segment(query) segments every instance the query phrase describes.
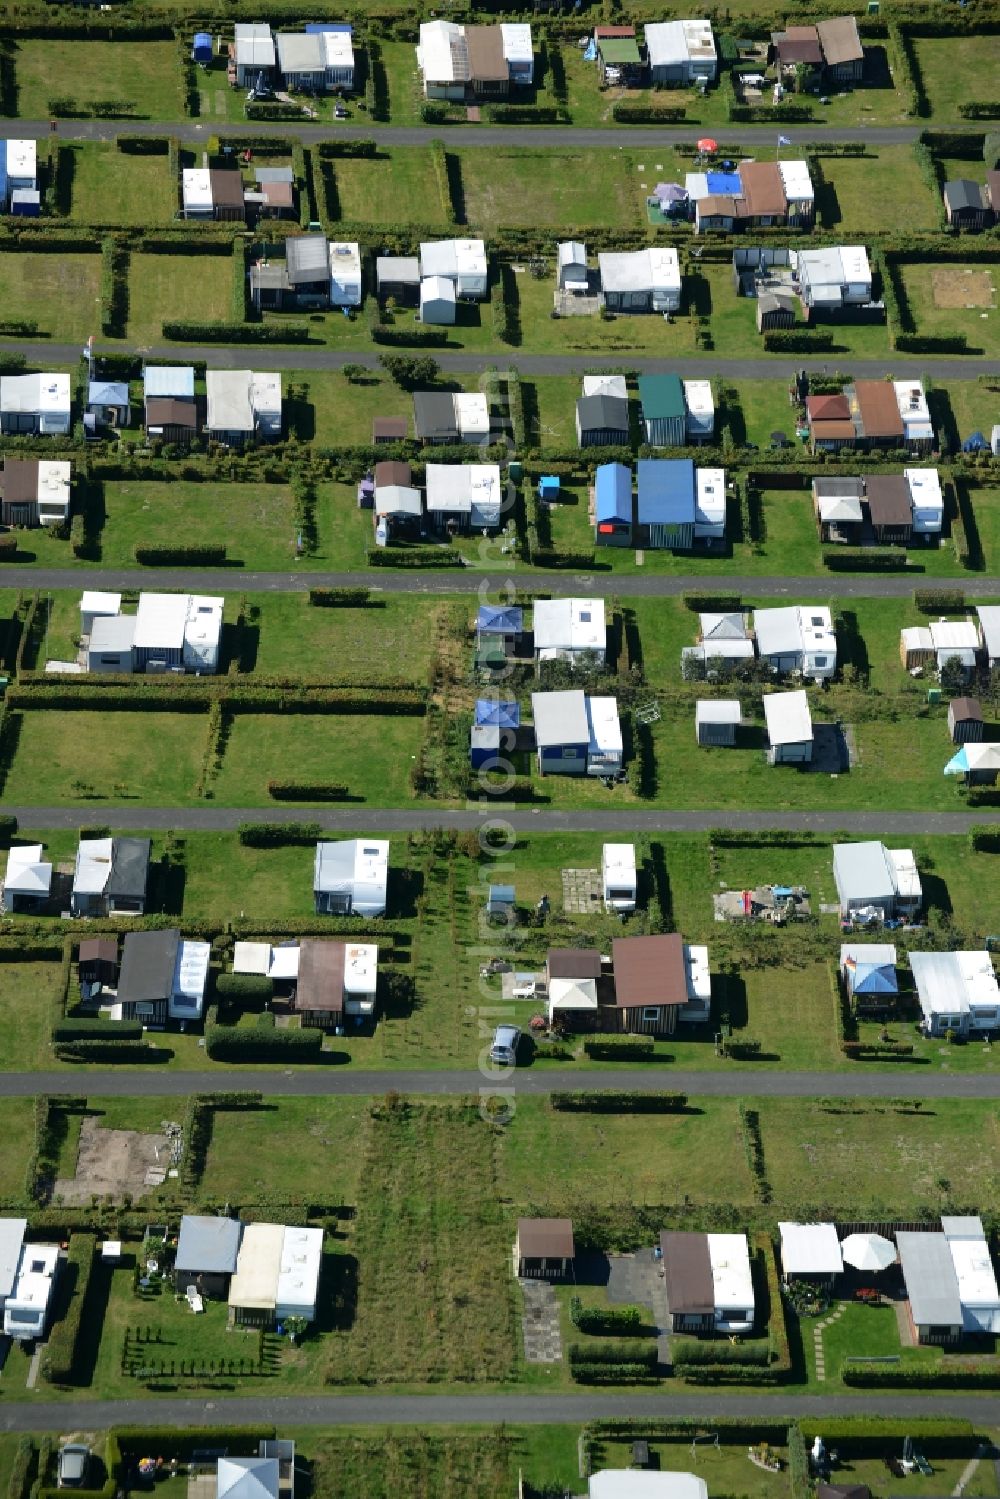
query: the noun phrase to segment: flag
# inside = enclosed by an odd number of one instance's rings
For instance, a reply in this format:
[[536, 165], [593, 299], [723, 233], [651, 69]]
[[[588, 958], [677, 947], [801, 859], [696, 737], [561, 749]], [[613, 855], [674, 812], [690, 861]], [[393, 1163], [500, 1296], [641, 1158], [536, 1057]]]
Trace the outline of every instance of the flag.
[[849, 971], [855, 971], [857, 967], [857, 962], [855, 957], [849, 954], [844, 961], [844, 968]]
[[792, 144], [791, 139], [786, 136], [778, 134], [778, 146], [789, 146]]

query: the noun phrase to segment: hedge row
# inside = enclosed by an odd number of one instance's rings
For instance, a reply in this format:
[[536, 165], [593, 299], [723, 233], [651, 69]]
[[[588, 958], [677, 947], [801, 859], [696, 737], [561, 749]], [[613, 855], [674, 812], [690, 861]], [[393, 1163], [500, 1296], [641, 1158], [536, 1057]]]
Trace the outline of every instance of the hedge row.
[[484, 110], [485, 119], [490, 123], [501, 125], [554, 125], [571, 123], [570, 111], [564, 106], [522, 106], [506, 104], [488, 104]]
[[95, 1065], [163, 1064], [170, 1060], [171, 1053], [168, 1047], [159, 1047], [151, 1043], [108, 1038], [56, 1043], [54, 1049], [57, 1059], [68, 1062]]
[[[854, 1417], [829, 1417], [823, 1421], [823, 1439], [832, 1447], [850, 1447], [857, 1456], [882, 1458], [887, 1440], [898, 1440], [904, 1424], [899, 1417], [865, 1415]], [[927, 1456], [968, 1458], [969, 1443], [975, 1432], [973, 1424], [969, 1419], [906, 1416], [904, 1429], [913, 1436], [914, 1442]]]
[[35, 1461], [35, 1448], [33, 1438], [23, 1435], [19, 1440], [14, 1459], [8, 1479], [7, 1490], [7, 1499], [26, 1499], [31, 1482]]
[[273, 997], [274, 987], [272, 979], [265, 974], [225, 972], [218, 975], [215, 984], [215, 991], [218, 996], [233, 1000], [269, 1000]]
[[600, 1035], [586, 1038], [583, 1044], [584, 1054], [594, 1060], [614, 1061], [643, 1060], [652, 1058], [654, 1051], [654, 1041], [651, 1036], [629, 1035]]
[[48, 1335], [41, 1361], [41, 1375], [48, 1383], [69, 1384], [74, 1378], [78, 1343], [90, 1278], [95, 1259], [96, 1236], [89, 1234], [76, 1234], [70, 1240], [63, 1275], [69, 1282], [71, 1293], [69, 1304], [63, 1317], [57, 1321]]
[[629, 124], [671, 125], [685, 122], [688, 118], [685, 106], [669, 106], [652, 103], [631, 103], [620, 99], [612, 106], [611, 117], [615, 122]]
[[227, 547], [223, 544], [214, 544], [198, 546], [160, 546], [139, 544], [134, 550], [135, 561], [140, 565], [153, 566], [218, 566], [226, 563]]
[[573, 1324], [582, 1332], [589, 1335], [606, 1336], [639, 1335], [644, 1332], [649, 1315], [645, 1308], [637, 1306], [584, 1307], [578, 1296], [572, 1296], [570, 1307], [570, 1313]]
[[967, 337], [963, 332], [945, 336], [935, 336], [899, 331], [895, 336], [895, 348], [901, 352], [918, 353], [933, 355], [966, 354], [970, 353]]
[[732, 1342], [715, 1339], [673, 1338], [671, 1342], [671, 1363], [681, 1371], [686, 1367], [713, 1365], [744, 1365], [758, 1367], [768, 1367], [770, 1363], [770, 1345], [768, 1339], [754, 1339], [743, 1342]]
[[654, 1341], [647, 1347], [638, 1346], [631, 1342], [617, 1342], [609, 1341], [604, 1343], [570, 1344], [568, 1352], [569, 1365], [574, 1372], [578, 1365], [604, 1365], [619, 1366], [626, 1364], [641, 1367], [651, 1371], [656, 1369], [658, 1362], [658, 1349]]
[[942, 588], [915, 589], [914, 594], [914, 605], [920, 612], [928, 615], [964, 611], [966, 607], [964, 590], [957, 588], [940, 587]]
[[287, 846], [303, 846], [313, 844], [324, 836], [321, 824], [300, 822], [276, 823], [242, 823], [237, 830], [238, 841], [243, 846], [261, 848]]
[[559, 1111], [620, 1113], [666, 1113], [683, 1111], [687, 1105], [687, 1094], [664, 1092], [635, 1093], [622, 1090], [599, 1090], [594, 1092], [578, 1091], [555, 1091], [550, 1096], [550, 1108]]
[[122, 1452], [126, 1456], [139, 1456], [154, 1452], [168, 1451], [182, 1460], [209, 1445], [228, 1449], [231, 1455], [257, 1456], [259, 1440], [275, 1438], [276, 1428], [265, 1423], [245, 1426], [213, 1424], [210, 1429], [204, 1426], [163, 1425], [159, 1426], [125, 1426], [116, 1428], [115, 1434]]
[[378, 548], [367, 553], [367, 563], [368, 567], [418, 568], [450, 568], [464, 566], [464, 560], [460, 551], [449, 547], [421, 546], [416, 545], [406, 548]]
[[53, 1042], [66, 1042], [86, 1040], [111, 1039], [125, 1041], [142, 1040], [143, 1030], [140, 1022], [105, 1020], [94, 1018], [70, 1018], [57, 1022], [52, 1028], [51, 1035]]
[[868, 572], [877, 571], [905, 571], [909, 565], [907, 554], [904, 549], [824, 548], [823, 553], [824, 566], [832, 571]]
[[846, 1057], [856, 1060], [889, 1060], [904, 1059], [912, 1056], [914, 1049], [912, 1043], [900, 1042], [868, 1042], [857, 1040], [843, 1040], [840, 1047]]
[[231, 1062], [263, 1062], [285, 1063], [318, 1061], [323, 1043], [323, 1032], [318, 1029], [276, 1029], [273, 1014], [267, 1011], [254, 1026], [226, 1026], [210, 1020], [205, 1025], [205, 1047], [207, 1055], [213, 1060]]
[[268, 780], [268, 794], [273, 800], [312, 802], [330, 802], [347, 800], [349, 793], [348, 787], [344, 783], [302, 782], [286, 780]]
[[308, 602], [311, 607], [364, 607], [370, 602], [371, 590], [366, 588], [310, 588], [308, 592]]
[[834, 336], [832, 330], [816, 328], [802, 329], [787, 329], [778, 328], [767, 330], [763, 336], [763, 345], [766, 352], [789, 353], [793, 352], [812, 353], [828, 351], [834, 347]]
[[972, 849], [977, 852], [1000, 853], [1000, 826], [980, 825], [970, 829], [969, 837]]
[[303, 344], [309, 341], [308, 325], [285, 322], [253, 324], [249, 323], [172, 321], [163, 322], [161, 332], [165, 339], [185, 343], [238, 343]]
[[987, 1358], [963, 1361], [950, 1357], [941, 1363], [920, 1363], [912, 1365], [876, 1363], [848, 1359], [843, 1362], [841, 1374], [844, 1383], [851, 1386], [870, 1388], [907, 1387], [950, 1389], [1000, 1389], [1000, 1358]]
[[1000, 99], [990, 101], [967, 101], [958, 105], [958, 113], [963, 119], [982, 120], [1000, 120]]

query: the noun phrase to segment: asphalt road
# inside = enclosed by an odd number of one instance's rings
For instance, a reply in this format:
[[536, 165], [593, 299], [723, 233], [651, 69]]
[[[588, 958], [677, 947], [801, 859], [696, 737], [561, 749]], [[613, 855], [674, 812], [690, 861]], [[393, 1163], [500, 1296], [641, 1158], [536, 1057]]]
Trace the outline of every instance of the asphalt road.
[[[691, 124], [659, 127], [625, 127], [454, 125], [396, 126], [328, 121], [303, 125], [293, 121], [233, 123], [211, 119], [170, 122], [146, 120], [68, 120], [58, 120], [55, 134], [60, 140], [111, 141], [119, 134], [162, 135], [168, 132], [184, 142], [200, 144], [216, 133], [228, 137], [273, 135], [284, 138], [292, 134], [308, 144], [332, 139], [374, 139], [379, 146], [419, 146], [440, 137], [450, 146], [492, 148], [523, 145], [527, 149], [562, 146], [619, 148], [695, 142], [706, 130]], [[793, 143], [804, 148], [814, 142], [861, 142], [871, 146], [915, 143], [923, 126], [828, 126], [818, 122], [794, 127]], [[709, 131], [720, 144], [775, 146], [776, 128], [765, 126], [722, 127]], [[52, 133], [49, 120], [0, 120], [0, 138], [46, 138]]]
[[323, 829], [369, 833], [443, 829], [460, 831], [477, 830], [485, 816], [500, 817], [517, 832], [551, 832], [636, 833], [703, 832], [722, 827], [756, 831], [786, 831], [828, 834], [895, 836], [965, 834], [973, 825], [1000, 822], [1000, 811], [940, 813], [926, 812], [784, 812], [773, 810], [742, 812], [731, 809], [688, 811], [625, 809], [555, 811], [518, 809], [499, 799], [485, 798], [465, 809], [398, 809], [281, 806], [242, 808], [200, 806], [180, 808], [135, 806], [120, 802], [89, 801], [80, 807], [3, 804], [3, 813], [17, 817], [20, 827], [35, 829], [78, 829], [82, 820], [111, 820], [116, 830], [233, 831], [245, 822], [300, 821], [319, 824]]
[[[632, 1070], [560, 1068], [445, 1071], [366, 1071], [335, 1063], [311, 1070], [230, 1069], [202, 1072], [167, 1071], [151, 1065], [140, 1070], [111, 1068], [99, 1074], [82, 1070], [0, 1074], [0, 1098], [20, 1098], [48, 1094], [74, 1096], [86, 1091], [95, 1097], [181, 1097], [220, 1090], [258, 1092], [267, 1097], [379, 1096], [393, 1090], [411, 1095], [475, 1096], [483, 1089], [510, 1089], [516, 1094], [542, 1096], [564, 1089], [592, 1092], [607, 1090], [647, 1093], [662, 1090], [697, 1097], [740, 1097], [909, 1100], [994, 1099], [1000, 1097], [1000, 1074], [949, 1074], [918, 1069], [895, 1072], [869, 1072], [859, 1063], [853, 1072], [794, 1072], [759, 1066], [714, 1072], [638, 1067]], [[490, 1021], [504, 1008], [499, 1001], [486, 1009]]]
[[475, 1424], [560, 1424], [612, 1418], [782, 1418], [875, 1415], [896, 1418], [931, 1416], [975, 1419], [982, 1428], [1000, 1423], [1000, 1397], [881, 1395], [835, 1396], [668, 1394], [543, 1394], [503, 1395], [485, 1393], [477, 1395], [383, 1395], [379, 1394], [212, 1399], [148, 1398], [110, 1402], [77, 1400], [48, 1404], [4, 1402], [0, 1406], [0, 1432], [61, 1432], [97, 1430], [114, 1425], [172, 1425], [176, 1426], [265, 1423], [279, 1427], [300, 1426]]
[[[816, 372], [847, 363], [856, 378], [880, 379], [916, 364], [922, 377], [943, 381], [975, 380], [981, 375], [1000, 375], [1000, 361], [977, 357], [936, 359], [898, 354], [874, 361], [847, 356], [787, 359], [672, 356], [659, 358], [631, 354], [607, 359], [608, 365], [622, 365], [641, 373], [672, 373], [681, 365], [686, 378], [725, 378], [732, 381], [769, 380], [789, 383], [795, 372], [803, 368]], [[267, 361], [270, 369], [336, 372], [348, 363], [378, 369], [379, 351], [353, 348], [339, 350], [307, 345], [267, 346]], [[174, 362], [204, 362], [212, 368], [245, 368], [250, 346], [201, 346], [173, 343], [164, 345], [132, 346], [131, 351], [150, 359]], [[509, 351], [488, 356], [490, 360], [518, 370], [522, 376], [580, 375], [593, 368], [598, 356], [593, 350], [576, 355], [535, 355]], [[73, 365], [80, 358], [82, 345], [46, 341], [0, 339], [0, 351], [23, 354], [30, 361]], [[430, 353], [446, 374], [481, 374], [487, 355], [434, 349]], [[95, 352], [99, 358], [103, 346], [95, 341]], [[130, 352], [119, 344], [113, 352]]]
[[[915, 570], [902, 574], [839, 574], [822, 577], [743, 576], [726, 573], [695, 576], [656, 573], [627, 575], [598, 569], [587, 574], [530, 571], [514, 567], [502, 572], [505, 563], [495, 542], [485, 542], [485, 565], [453, 569], [401, 571], [382, 570], [341, 572], [304, 570], [275, 573], [244, 570], [237, 561], [225, 569], [113, 568], [54, 569], [4, 563], [2, 577], [6, 585], [42, 590], [120, 590], [149, 588], [186, 589], [274, 593], [302, 592], [314, 587], [370, 588], [375, 594], [477, 595], [485, 601], [511, 588], [551, 596], [677, 597], [689, 593], [710, 594], [716, 591], [748, 598], [801, 598], [821, 591], [839, 598], [908, 598], [919, 586], [959, 586], [968, 598], [1000, 597], [1000, 577], [979, 573], [952, 579], [929, 577]], [[26, 548], [30, 551], [30, 536], [22, 536]]]

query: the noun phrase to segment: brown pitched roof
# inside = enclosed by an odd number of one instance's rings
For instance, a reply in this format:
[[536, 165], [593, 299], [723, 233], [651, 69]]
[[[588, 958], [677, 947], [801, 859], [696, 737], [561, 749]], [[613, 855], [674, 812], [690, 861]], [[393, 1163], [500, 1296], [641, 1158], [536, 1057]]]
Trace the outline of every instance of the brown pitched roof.
[[709, 194], [697, 201], [697, 211], [699, 219], [715, 216], [735, 218], [739, 212], [739, 200], [729, 194]]
[[849, 420], [823, 420], [810, 423], [814, 438], [845, 440], [851, 440], [856, 439], [857, 435], [853, 422]]
[[787, 201], [779, 168], [776, 162], [753, 161], [740, 164], [739, 171], [745, 202], [744, 217], [772, 216], [784, 214], [787, 210]]
[[150, 397], [145, 402], [146, 426], [171, 426], [186, 427], [195, 432], [197, 425], [196, 405], [194, 400], [183, 398]]
[[979, 701], [966, 696], [952, 700], [949, 706], [950, 713], [954, 721], [963, 722], [983, 722], [983, 716], [981, 706]]
[[818, 22], [816, 29], [826, 65], [832, 66], [864, 59], [863, 49], [858, 32], [856, 20], [852, 14]]
[[509, 81], [509, 67], [504, 54], [502, 34], [500, 25], [466, 25], [465, 34], [471, 79], [485, 81]]
[[855, 393], [864, 436], [870, 437], [903, 438], [903, 423], [900, 415], [893, 385], [889, 381], [867, 380], [858, 380], [855, 385]]
[[993, 212], [1000, 215], [1000, 170], [991, 170], [986, 173], [985, 187]]
[[286, 207], [291, 208], [293, 204], [293, 184], [286, 182], [266, 182], [257, 185], [257, 190], [261, 193], [268, 204], [273, 207]]
[[320, 939], [303, 939], [300, 944], [299, 968], [295, 1004], [297, 1010], [343, 1011], [344, 979], [346, 943], [338, 941]]
[[524, 1258], [574, 1258], [575, 1248], [572, 1223], [570, 1219], [520, 1218], [517, 1225], [517, 1240], [520, 1256]]
[[38, 460], [13, 459], [8, 457], [4, 461], [2, 473], [0, 477], [0, 493], [7, 504], [35, 502], [38, 496]]
[[409, 487], [411, 483], [411, 467], [409, 463], [402, 461], [385, 460], [375, 464], [374, 469], [374, 480], [376, 489], [391, 486]]
[[635, 1008], [647, 1006], [682, 1005], [688, 1002], [687, 977], [682, 938], [678, 933], [614, 939], [612, 949], [615, 992], [615, 1004], [620, 1008]]
[[237, 170], [212, 168], [209, 174], [214, 207], [244, 207], [244, 187], [241, 173]]
[[375, 417], [372, 423], [373, 440], [384, 439], [406, 439], [408, 435], [408, 419], [404, 417]]
[[842, 394], [826, 394], [806, 397], [806, 410], [810, 422], [844, 421], [850, 419], [850, 407], [847, 398]]
[[866, 480], [866, 489], [872, 525], [878, 527], [886, 526], [895, 527], [907, 525], [912, 522], [912, 504], [908, 480], [902, 475], [869, 475]]
[[547, 970], [550, 978], [571, 979], [595, 979], [600, 977], [601, 973], [600, 953], [595, 949], [575, 948], [551, 948], [547, 955]]
[[694, 1232], [663, 1231], [660, 1236], [660, 1241], [668, 1308], [671, 1313], [707, 1314], [714, 1311], [715, 1303], [714, 1284], [707, 1235]]
[[636, 33], [634, 25], [602, 25], [595, 27], [593, 34], [596, 40], [607, 39], [624, 39], [635, 38]]
[[117, 963], [118, 957], [118, 942], [115, 937], [109, 938], [92, 938], [81, 942], [78, 954], [78, 962], [82, 964], [88, 962], [100, 962]]

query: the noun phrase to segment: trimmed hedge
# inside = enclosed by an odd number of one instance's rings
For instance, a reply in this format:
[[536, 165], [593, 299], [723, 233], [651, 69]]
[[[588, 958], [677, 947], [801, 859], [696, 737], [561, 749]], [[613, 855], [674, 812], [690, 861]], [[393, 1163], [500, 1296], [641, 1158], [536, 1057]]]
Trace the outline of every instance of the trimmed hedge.
[[55, 1055], [59, 1060], [78, 1063], [119, 1065], [128, 1064], [160, 1064], [169, 1061], [172, 1054], [168, 1048], [141, 1041], [110, 1039], [96, 1039], [59, 1043], [54, 1045]]
[[138, 564], [148, 566], [212, 566], [221, 565], [226, 562], [227, 548], [223, 543], [198, 546], [161, 546], [139, 545], [134, 548], [134, 558]]
[[1000, 853], [1000, 826], [988, 825], [979, 825], [970, 829], [969, 837], [972, 849], [977, 852]]
[[64, 1275], [72, 1270], [75, 1280], [69, 1305], [62, 1319], [56, 1322], [49, 1334], [41, 1359], [41, 1375], [46, 1382], [57, 1384], [71, 1383], [75, 1374], [78, 1343], [91, 1274], [95, 1260], [96, 1236], [92, 1234], [75, 1234], [70, 1238]]
[[906, 551], [902, 548], [891, 550], [855, 548], [836, 549], [824, 548], [823, 556], [824, 564], [830, 571], [905, 571], [909, 565]]
[[143, 1029], [140, 1022], [132, 1022], [84, 1018], [74, 1019], [70, 1018], [60, 1021], [53, 1025], [51, 1034], [53, 1042], [69, 1042], [81, 1040], [98, 1040], [107, 1039], [131, 1042], [142, 1039]]
[[449, 547], [415, 546], [407, 548], [393, 548], [389, 547], [372, 550], [367, 553], [367, 566], [374, 567], [415, 568], [447, 568], [460, 567], [464, 565], [463, 555], [458, 551]]
[[991, 101], [967, 101], [958, 105], [958, 113], [963, 119], [978, 120], [1000, 120], [1000, 99]]
[[603, 1035], [588, 1037], [583, 1044], [584, 1054], [592, 1059], [615, 1062], [633, 1060], [650, 1060], [654, 1053], [654, 1042], [652, 1036], [630, 1035]]
[[739, 1343], [710, 1339], [702, 1340], [695, 1338], [671, 1338], [671, 1362], [675, 1368], [711, 1365], [743, 1365], [757, 1368], [768, 1367], [770, 1363], [770, 1345], [768, 1339], [754, 1339]]
[[348, 787], [341, 783], [305, 782], [268, 780], [268, 795], [275, 800], [312, 802], [317, 801], [335, 802], [347, 800], [349, 793]]
[[632, 103], [620, 100], [612, 106], [611, 117], [616, 123], [663, 125], [683, 123], [688, 120], [686, 106], [667, 106], [650, 103]]
[[844, 1383], [851, 1386], [868, 1388], [909, 1387], [951, 1389], [1000, 1389], [1000, 1358], [987, 1358], [963, 1361], [950, 1356], [941, 1364], [896, 1365], [847, 1359], [842, 1364], [841, 1376]]
[[766, 352], [788, 353], [793, 352], [811, 353], [827, 351], [833, 348], [834, 336], [832, 330], [815, 328], [805, 329], [787, 329], [778, 328], [767, 330], [763, 336], [763, 346]]
[[568, 568], [576, 570], [586, 570], [594, 567], [595, 557], [594, 552], [575, 552], [561, 551], [551, 547], [536, 547], [531, 551], [529, 560], [532, 565], [542, 568]]
[[965, 610], [966, 605], [965, 594], [961, 588], [938, 588], [918, 589], [914, 591], [914, 605], [922, 613], [929, 615]]
[[823, 1421], [823, 1439], [835, 1448], [849, 1446], [856, 1455], [880, 1458], [884, 1455], [886, 1440], [897, 1441], [904, 1430], [912, 1435], [915, 1443], [927, 1455], [944, 1457], [949, 1456], [967, 1458], [969, 1454], [969, 1443], [977, 1430], [969, 1419], [910, 1416], [906, 1418], [865, 1415], [854, 1417], [829, 1417]]
[[967, 336], [963, 333], [944, 336], [933, 336], [901, 331], [895, 334], [895, 347], [899, 352], [921, 353], [933, 355], [966, 354], [970, 353]]
[[857, 1060], [902, 1060], [912, 1056], [914, 1049], [912, 1043], [900, 1042], [867, 1042], [856, 1040], [843, 1040], [840, 1047], [846, 1057]]
[[594, 1092], [574, 1091], [557, 1091], [550, 1094], [550, 1107], [557, 1111], [601, 1112], [612, 1113], [666, 1113], [683, 1111], [687, 1105], [687, 1094], [660, 1091], [647, 1093], [635, 1093], [622, 1090], [599, 1090]]
[[264, 1424], [251, 1425], [174, 1426], [127, 1426], [116, 1428], [116, 1436], [122, 1453], [127, 1456], [144, 1455], [150, 1452], [168, 1451], [182, 1460], [207, 1446], [230, 1449], [231, 1455], [256, 1456], [260, 1439], [273, 1439], [276, 1434], [276, 1426]]
[[306, 324], [286, 323], [243, 323], [221, 322], [165, 321], [160, 330], [164, 338], [173, 341], [189, 343], [239, 343], [302, 344], [309, 341], [309, 328]]
[[371, 600], [371, 590], [366, 588], [310, 588], [308, 592], [308, 602], [311, 607], [365, 607]]
[[490, 123], [501, 125], [551, 125], [572, 123], [569, 110], [564, 106], [537, 106], [501, 104], [487, 104], [484, 110], [485, 119]]
[[14, 1459], [8, 1479], [7, 1492], [7, 1499], [25, 1499], [29, 1489], [35, 1462], [35, 1444], [30, 1436], [22, 1436], [19, 1440]]
[[636, 1346], [633, 1342], [624, 1343], [610, 1341], [584, 1344], [571, 1344], [568, 1351], [569, 1363], [573, 1371], [579, 1365], [631, 1365], [654, 1371], [658, 1363], [658, 1350], [654, 1341], [649, 1347]]
[[273, 997], [274, 987], [272, 979], [263, 974], [225, 972], [218, 975], [215, 982], [215, 990], [217, 995], [230, 999], [253, 1000], [269, 1000]]
[[239, 826], [237, 833], [239, 843], [244, 846], [259, 848], [306, 845], [313, 844], [323, 836], [323, 830], [319, 823], [292, 822], [288, 823], [246, 823]]
[[638, 1306], [584, 1307], [578, 1296], [572, 1296], [570, 1306], [570, 1313], [573, 1324], [582, 1332], [589, 1335], [606, 1336], [639, 1335], [645, 1333], [648, 1316], [647, 1308]]
[[317, 1060], [322, 1049], [324, 1033], [320, 1029], [277, 1030], [274, 1025], [274, 1015], [268, 1012], [254, 1027], [233, 1027], [210, 1022], [205, 1027], [206, 1054], [213, 1060], [232, 1062], [272, 1062], [276, 1063], [313, 1062]]

